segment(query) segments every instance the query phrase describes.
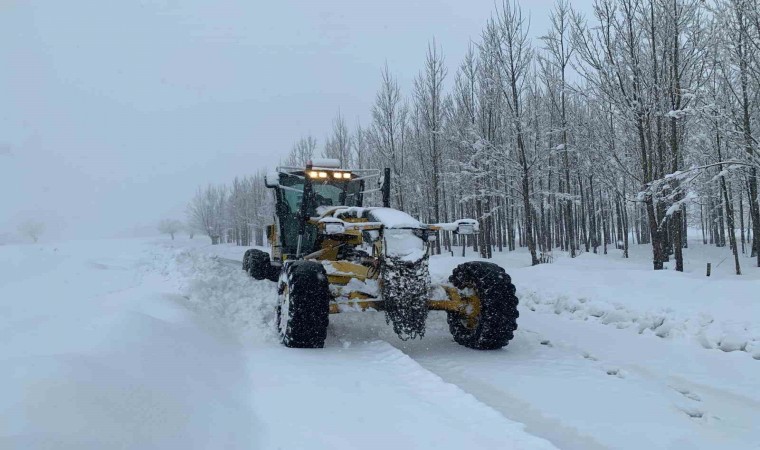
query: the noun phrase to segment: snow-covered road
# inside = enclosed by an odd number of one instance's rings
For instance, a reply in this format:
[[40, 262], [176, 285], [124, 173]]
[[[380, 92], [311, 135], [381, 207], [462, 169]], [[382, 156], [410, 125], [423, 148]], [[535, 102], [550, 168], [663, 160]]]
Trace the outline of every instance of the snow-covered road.
[[[535, 268], [521, 268], [522, 258], [498, 260], [512, 274], [522, 301], [520, 327], [507, 349], [481, 353], [457, 346], [451, 339], [442, 313], [431, 314], [424, 340], [402, 342], [394, 336], [381, 313], [333, 315], [325, 350], [291, 350], [278, 345], [273, 327], [274, 283], [251, 280], [231, 260], [239, 260], [244, 248], [202, 246], [193, 241], [107, 240], [53, 245], [0, 247], [0, 449], [51, 448], [55, 449], [112, 448], [260, 449], [446, 448], [681, 449], [703, 448], [760, 449], [760, 360], [756, 359], [760, 313], [749, 302], [760, 280], [716, 280], [722, 290], [730, 288], [730, 308], [719, 308], [707, 297], [677, 298], [683, 278], [665, 277], [651, 281], [649, 273], [609, 263], [597, 256]], [[646, 285], [638, 298], [635, 290], [617, 287], [614, 282], [640, 275], [639, 283], [658, 283], [666, 305], [659, 309]], [[438, 258], [432, 264], [435, 277], [444, 277], [461, 258]], [[599, 277], [571, 283], [583, 272]]]
[[382, 324], [382, 316], [374, 320], [374, 328], [365, 330], [366, 318], [335, 317], [332, 330], [340, 342], [349, 342], [361, 336], [369, 340], [375, 333], [404, 352], [423, 367], [464, 390], [503, 415], [526, 425], [526, 431], [549, 440], [562, 449], [760, 449], [760, 430], [757, 419], [760, 415], [760, 362], [740, 351], [727, 353], [719, 350], [708, 350], [687, 339], [663, 339], [653, 333], [643, 334], [588, 320], [576, 320], [557, 314], [521, 308], [520, 331], [507, 348], [496, 352], [476, 352], [451, 344], [443, 315], [430, 319], [428, 335], [421, 341], [400, 342]]

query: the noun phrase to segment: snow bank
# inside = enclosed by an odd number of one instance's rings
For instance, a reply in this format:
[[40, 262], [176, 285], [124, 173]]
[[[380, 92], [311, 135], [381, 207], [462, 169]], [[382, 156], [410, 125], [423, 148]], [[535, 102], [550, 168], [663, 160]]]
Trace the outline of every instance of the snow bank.
[[164, 251], [154, 252], [155, 245], [139, 240], [85, 241], [46, 246], [27, 246], [23, 248], [0, 248], [0, 260], [17, 268], [11, 275], [0, 272], [0, 359], [3, 369], [0, 373], [0, 449], [153, 449], [172, 448], [195, 449], [220, 448], [240, 449], [256, 447], [260, 427], [246, 398], [248, 392], [246, 370], [235, 335], [211, 327], [180, 305], [185, 300], [174, 291], [175, 282], [158, 268], [169, 266], [173, 256]]
[[266, 280], [254, 280], [249, 277], [237, 266], [216, 258], [207, 256], [192, 250], [178, 252], [171, 261], [170, 270], [174, 272], [178, 279], [178, 288], [182, 293], [188, 307], [199, 314], [212, 317], [245, 339], [253, 339], [272, 343], [277, 340], [273, 324], [277, 294], [275, 284]]
[[636, 310], [617, 302], [600, 299], [579, 298], [566, 295], [546, 296], [531, 290], [525, 290], [520, 292], [523, 306], [533, 311], [552, 313], [575, 320], [592, 321], [622, 329], [629, 329], [641, 334], [652, 334], [661, 338], [682, 338], [694, 340], [706, 349], [718, 349], [726, 352], [741, 351], [749, 353], [756, 359], [760, 359], [760, 324], [744, 321], [716, 321], [709, 313], [703, 313], [693, 316], [666, 308], [649, 311]]
[[[702, 271], [706, 261], [720, 261], [730, 254], [727, 249], [717, 249], [692, 242], [689, 249], [685, 249], [687, 260], [687, 273], [680, 273], [672, 270], [652, 271], [649, 250], [644, 246], [631, 248], [631, 259], [623, 259], [617, 251], [611, 250], [609, 256], [585, 253], [573, 259], [559, 252], [554, 263], [530, 267], [529, 255], [523, 251], [496, 253], [491, 261], [503, 266], [510, 275], [517, 289], [521, 308], [560, 316], [567, 319], [594, 322], [630, 332], [672, 340], [685, 340], [705, 348], [733, 352], [745, 352], [756, 359], [760, 357], [760, 271], [748, 266], [753, 262], [748, 258], [744, 261], [745, 275], [738, 278], [727, 264], [714, 269], [712, 277], [707, 278]], [[455, 266], [473, 258], [434, 256], [430, 259], [433, 281], [444, 282]]]
[[684, 339], [692, 341], [708, 349], [718, 349], [726, 352], [739, 351], [747, 353], [756, 359], [760, 359], [760, 293], [760, 279], [712, 278], [669, 271], [639, 270], [633, 262], [623, 262], [592, 254], [584, 254], [575, 259], [563, 258], [553, 264], [542, 265], [531, 269], [512, 269], [511, 274], [518, 289], [523, 307], [540, 312], [551, 313], [575, 320], [592, 321], [641, 334], [649, 334], [666, 339]]

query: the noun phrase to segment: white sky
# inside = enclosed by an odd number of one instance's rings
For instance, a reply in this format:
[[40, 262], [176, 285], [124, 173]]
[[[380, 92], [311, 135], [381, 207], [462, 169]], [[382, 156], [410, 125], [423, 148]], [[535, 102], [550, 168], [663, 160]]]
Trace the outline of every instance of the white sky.
[[[199, 184], [224, 182], [277, 163], [298, 137], [311, 132], [322, 143], [339, 108], [352, 128], [357, 120], [367, 125], [382, 66], [386, 60], [408, 94], [414, 76], [420, 70], [428, 43], [434, 36], [447, 58], [450, 80], [471, 39], [476, 40], [495, 6], [493, 0], [357, 1], [160, 0], [105, 1], [101, 0], [0, 0], [0, 232], [13, 232], [18, 221], [33, 215], [48, 220], [52, 237], [108, 236], [170, 216], [184, 218], [184, 207]], [[531, 15], [533, 36], [546, 32], [552, 0], [523, 1], [523, 9]]]

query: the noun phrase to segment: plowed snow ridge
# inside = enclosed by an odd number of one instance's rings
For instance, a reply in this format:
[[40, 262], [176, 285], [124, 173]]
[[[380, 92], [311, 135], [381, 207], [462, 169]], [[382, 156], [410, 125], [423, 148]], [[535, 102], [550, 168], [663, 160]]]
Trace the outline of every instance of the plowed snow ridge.
[[524, 306], [534, 311], [548, 312], [575, 320], [592, 321], [622, 329], [629, 329], [641, 334], [651, 334], [660, 338], [668, 338], [693, 340], [706, 349], [717, 349], [727, 352], [739, 351], [749, 353], [755, 360], [760, 360], [760, 323], [744, 320], [717, 320], [708, 313], [701, 313], [694, 316], [686, 315], [668, 308], [661, 308], [655, 311], [638, 311], [622, 304], [598, 299], [565, 295], [552, 296], [542, 295], [529, 289], [521, 293]]

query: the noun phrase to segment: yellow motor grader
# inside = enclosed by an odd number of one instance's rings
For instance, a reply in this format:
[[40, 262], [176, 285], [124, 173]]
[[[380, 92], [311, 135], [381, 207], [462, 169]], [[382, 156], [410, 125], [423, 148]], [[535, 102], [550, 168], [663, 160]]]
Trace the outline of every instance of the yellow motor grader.
[[[423, 337], [428, 310], [446, 310], [450, 330], [456, 343], [475, 349], [497, 349], [507, 345], [517, 327], [518, 301], [509, 275], [498, 265], [479, 261], [465, 262], [454, 269], [448, 283], [432, 284], [428, 268], [430, 244], [442, 229], [462, 235], [477, 233], [478, 222], [469, 218], [442, 224], [423, 224], [404, 212], [390, 208], [390, 170], [343, 170], [337, 160], [311, 160], [305, 168], [281, 167], [266, 176], [266, 186], [274, 190], [275, 206], [274, 223], [266, 228], [271, 254], [255, 249], [246, 250], [242, 267], [255, 279], [268, 279], [278, 284], [276, 323], [282, 343], [288, 347], [319, 348], [324, 346], [330, 314], [364, 311], [383, 311], [399, 337], [405, 339]], [[363, 207], [364, 196], [371, 192], [381, 192], [383, 207]]]

